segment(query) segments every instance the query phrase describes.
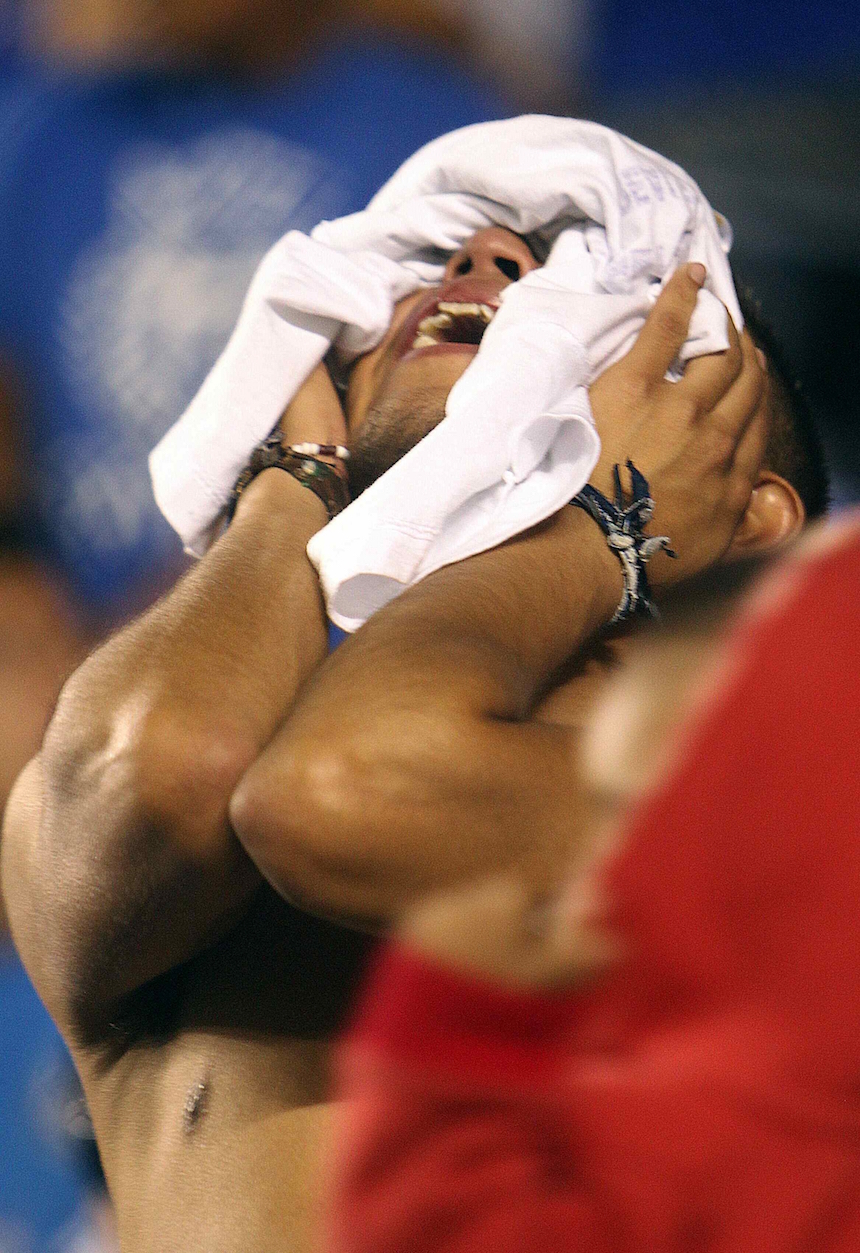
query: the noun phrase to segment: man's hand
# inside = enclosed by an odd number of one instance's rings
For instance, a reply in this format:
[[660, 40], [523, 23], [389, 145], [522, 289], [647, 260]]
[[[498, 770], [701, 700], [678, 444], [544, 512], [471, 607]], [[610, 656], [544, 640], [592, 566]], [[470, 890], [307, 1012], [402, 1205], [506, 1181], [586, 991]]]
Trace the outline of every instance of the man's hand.
[[599, 925], [599, 907], [592, 876], [577, 876], [553, 896], [541, 898], [515, 877], [497, 876], [424, 899], [407, 912], [399, 928], [399, 935], [410, 947], [446, 965], [491, 979], [510, 987], [575, 988], [600, 976], [617, 964], [623, 954], [618, 941]]
[[591, 403], [603, 450], [591, 482], [607, 496], [613, 497], [612, 467], [631, 459], [648, 480], [656, 509], [649, 533], [667, 533], [680, 559], [673, 561], [658, 553], [649, 572], [655, 590], [680, 581], [717, 560], [726, 550], [749, 501], [763, 459], [767, 436], [767, 377], [749, 334], [739, 337], [729, 317], [730, 349], [690, 361], [680, 382], [672, 383], [664, 378], [683, 345], [701, 284], [694, 264], [683, 267], [667, 282], [631, 351], [596, 380], [590, 390]]
[[308, 442], [322, 444], [346, 444], [347, 434], [344, 413], [326, 366], [320, 363], [304, 382], [286, 409], [280, 423], [285, 445]]

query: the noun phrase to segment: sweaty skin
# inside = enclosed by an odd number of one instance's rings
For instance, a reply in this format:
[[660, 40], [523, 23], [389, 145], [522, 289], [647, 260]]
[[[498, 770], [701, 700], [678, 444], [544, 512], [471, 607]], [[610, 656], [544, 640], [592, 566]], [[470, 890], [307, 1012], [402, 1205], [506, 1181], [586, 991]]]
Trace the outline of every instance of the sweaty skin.
[[[327, 1128], [327, 1047], [372, 942], [367, 934], [312, 917], [289, 904], [267, 883], [329, 915], [385, 921], [429, 885], [520, 859], [523, 830], [533, 844], [576, 838], [575, 730], [594, 668], [575, 661], [560, 683], [557, 671], [612, 614], [622, 592], [619, 567], [590, 518], [572, 509], [527, 537], [425, 581], [327, 660], [323, 601], [304, 546], [326, 519], [323, 503], [282, 471], [268, 470], [246, 489], [228, 532], [167, 596], [97, 649], [68, 680], [40, 753], [20, 778], [8, 807], [3, 836], [3, 883], [13, 935], [36, 986], [72, 1049], [90, 1106], [126, 1253], [280, 1253], [311, 1248], [319, 1151]], [[640, 448], [665, 503], [666, 530], [689, 541], [681, 577], [716, 558], [736, 533], [760, 465], [764, 435], [761, 370], [746, 343], [701, 363], [670, 396], [661, 381], [683, 337], [698, 288], [681, 273], [655, 308], [640, 350], [594, 394], [609, 421], [629, 426], [632, 454]], [[307, 698], [298, 729], [304, 743], [311, 711], [315, 746], [354, 728], [349, 693], [358, 666], [377, 691], [417, 693], [432, 714], [433, 754], [419, 753], [413, 795], [379, 793], [382, 819], [402, 847], [396, 858], [377, 830], [355, 829], [358, 843], [319, 855], [314, 815], [308, 812], [307, 777], [283, 774], [286, 729], [300, 688]], [[342, 443], [346, 433], [327, 377], [315, 375], [285, 416], [285, 439]], [[434, 356], [384, 362], [362, 398], [358, 390], [385, 355], [386, 343], [356, 371], [349, 408], [359, 438], [363, 419], [415, 370], [432, 377]], [[450, 262], [449, 277], [462, 277], [521, 255], [522, 240], [481, 234]], [[458, 779], [464, 705], [496, 739], [468, 738], [474, 770], [491, 767], [473, 796], [468, 770]], [[262, 837], [262, 795], [273, 779], [283, 816]], [[398, 793], [386, 747], [398, 733], [368, 740]], [[487, 632], [480, 601], [488, 585], [497, 589]], [[308, 817], [312, 827], [304, 848], [294, 836]], [[679, 396], [691, 429], [679, 438]], [[445, 763], [445, 710], [454, 761]], [[457, 353], [434, 354], [448, 372]], [[692, 540], [706, 524], [714, 532], [707, 543]], [[367, 766], [356, 800], [367, 801]], [[659, 431], [670, 421], [672, 452]]]

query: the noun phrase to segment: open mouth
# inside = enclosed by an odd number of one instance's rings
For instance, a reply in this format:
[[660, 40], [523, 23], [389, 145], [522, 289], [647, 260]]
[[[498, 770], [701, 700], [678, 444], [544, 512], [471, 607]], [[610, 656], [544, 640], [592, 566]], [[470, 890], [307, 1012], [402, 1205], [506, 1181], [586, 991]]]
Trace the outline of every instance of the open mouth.
[[478, 346], [487, 328], [498, 309], [498, 304], [441, 300], [430, 313], [425, 315], [418, 324], [409, 352], [442, 344]]
[[[412, 357], [418, 355], [452, 352], [476, 353], [485, 332], [499, 308], [499, 291], [487, 285], [460, 281], [448, 285], [434, 295], [430, 293], [411, 314], [401, 332], [395, 352], [396, 357]], [[473, 299], [457, 299], [458, 295]]]

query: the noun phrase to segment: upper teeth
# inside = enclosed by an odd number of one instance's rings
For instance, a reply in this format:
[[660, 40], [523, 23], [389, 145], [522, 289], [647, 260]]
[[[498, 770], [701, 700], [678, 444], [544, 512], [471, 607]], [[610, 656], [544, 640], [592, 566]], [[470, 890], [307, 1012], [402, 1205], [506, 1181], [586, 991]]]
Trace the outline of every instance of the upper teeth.
[[455, 316], [479, 316], [487, 325], [491, 322], [497, 310], [486, 303], [443, 301], [437, 305], [437, 312], [427, 316], [418, 324], [416, 337], [413, 342], [413, 347], [424, 347], [439, 342], [438, 332], [451, 327]]
[[484, 303], [444, 302], [439, 302], [437, 307], [440, 313], [452, 315], [480, 315], [487, 324], [491, 321], [495, 313], [495, 309], [489, 305]]

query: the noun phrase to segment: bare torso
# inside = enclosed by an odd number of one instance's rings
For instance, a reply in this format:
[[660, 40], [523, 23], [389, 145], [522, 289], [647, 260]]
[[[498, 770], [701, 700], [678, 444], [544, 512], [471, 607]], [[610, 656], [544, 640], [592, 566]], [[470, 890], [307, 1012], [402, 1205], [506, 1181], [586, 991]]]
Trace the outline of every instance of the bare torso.
[[[85, 1088], [118, 1221], [123, 1253], [301, 1253], [314, 1248], [331, 1115], [329, 1095], [329, 1043], [343, 1018], [374, 942], [368, 935], [316, 919], [289, 905], [264, 883], [241, 916], [197, 956], [132, 993], [103, 1025], [69, 1041]], [[573, 667], [536, 710], [534, 717], [578, 728], [613, 656], [604, 646]], [[569, 850], [540, 848], [537, 840], [534, 871], [538, 879], [554, 875]], [[571, 760], [571, 799], [576, 797], [575, 761]], [[38, 805], [32, 804], [32, 821], [38, 821]]]
[[107, 1039], [76, 1050], [120, 1227], [123, 1253], [283, 1253], [310, 1248], [319, 1193], [318, 1170], [330, 1112], [327, 1104], [327, 1041], [339, 1021], [370, 943], [366, 937], [303, 916], [265, 887], [260, 890], [246, 918], [212, 948], [135, 996]]

